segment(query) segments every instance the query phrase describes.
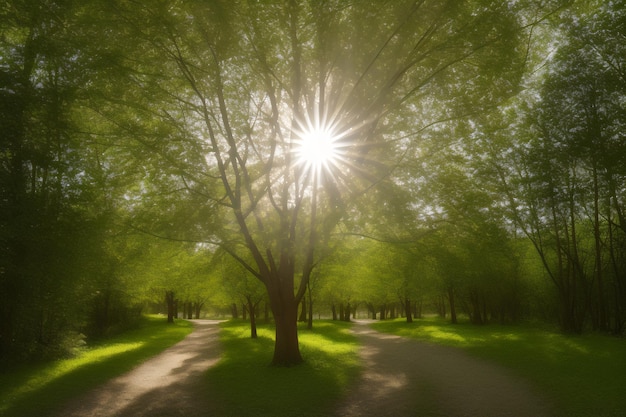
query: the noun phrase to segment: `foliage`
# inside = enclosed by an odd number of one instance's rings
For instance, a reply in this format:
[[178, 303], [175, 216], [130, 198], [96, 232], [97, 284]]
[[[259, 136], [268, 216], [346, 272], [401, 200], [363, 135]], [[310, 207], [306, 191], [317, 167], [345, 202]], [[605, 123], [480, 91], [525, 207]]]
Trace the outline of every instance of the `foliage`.
[[[558, 296], [559, 321], [564, 331], [581, 332], [588, 326], [619, 334], [624, 331], [625, 274], [624, 251], [624, 191], [623, 104], [625, 96], [622, 47], [617, 40], [625, 35], [623, 2], [610, 2], [572, 15], [561, 25], [562, 37], [543, 77], [533, 81], [540, 84], [537, 99], [516, 103], [524, 116], [504, 131], [503, 144], [492, 141], [492, 149], [487, 153], [491, 160], [491, 174], [502, 183], [501, 192], [509, 209], [508, 217], [533, 243]], [[505, 145], [497, 151], [493, 149]]]
[[[296, 309], [308, 286], [311, 272], [335, 226], [345, 217], [350, 217], [365, 204], [360, 199], [371, 189], [383, 199], [387, 189], [396, 189], [394, 170], [402, 158], [414, 156], [421, 132], [445, 120], [458, 119], [480, 108], [486, 95], [492, 104], [515, 92], [523, 69], [526, 7], [522, 2], [511, 8], [495, 1], [482, 8], [473, 3], [399, 1], [381, 8], [377, 1], [352, 3], [291, 1], [280, 3], [179, 3], [172, 5], [121, 1], [101, 12], [110, 18], [110, 29], [98, 33], [107, 49], [102, 54], [112, 55], [118, 78], [96, 85], [98, 96], [103, 97], [92, 117], [110, 121], [120, 143], [129, 137], [138, 145], [125, 152], [128, 161], [140, 159], [146, 178], [130, 197], [136, 201], [156, 196], [162, 220], [176, 218], [175, 213], [185, 212], [186, 228], [177, 233], [221, 246], [266, 286], [277, 325], [276, 363], [292, 364], [301, 360], [297, 350]], [[341, 154], [325, 170], [311, 170], [294, 160], [300, 138], [311, 128], [333, 132]]]
[[[624, 185], [624, 1], [574, 3], [560, 1], [394, 1], [381, 8], [379, 1], [287, 0], [278, 2], [40, 1], [9, 0], [0, 10], [0, 129], [5, 133], [0, 152], [0, 354], [8, 360], [61, 356], [82, 334], [106, 336], [133, 323], [144, 303], [161, 304], [166, 291], [184, 305], [201, 306], [211, 298], [222, 305], [234, 302], [214, 287], [244, 290], [253, 305], [263, 287], [277, 321], [276, 362], [289, 365], [300, 361], [296, 322], [298, 304], [311, 287], [316, 306], [366, 303], [371, 310], [426, 302], [470, 313], [476, 324], [491, 320], [514, 321], [529, 313], [558, 318], [564, 331], [578, 332], [589, 328], [623, 334], [626, 324]], [[299, 147], [310, 130], [332, 132], [337, 155], [318, 167], [302, 161]], [[230, 272], [227, 286], [217, 281], [213, 256], [222, 250], [238, 262], [245, 273]], [[533, 244], [544, 270], [528, 259], [522, 235]], [[375, 238], [373, 242], [357, 241], [356, 236]]]

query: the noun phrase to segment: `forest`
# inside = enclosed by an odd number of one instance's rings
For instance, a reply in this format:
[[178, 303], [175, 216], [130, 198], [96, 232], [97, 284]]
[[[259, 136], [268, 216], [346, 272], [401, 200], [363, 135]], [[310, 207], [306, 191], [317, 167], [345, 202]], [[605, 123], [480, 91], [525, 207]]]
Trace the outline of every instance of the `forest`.
[[435, 315], [476, 324], [533, 322], [554, 325], [565, 333], [600, 332], [623, 337], [626, 319], [626, 1], [495, 0], [441, 1], [311, 0], [257, 1], [7, 0], [0, 8], [0, 363], [62, 356], [75, 345], [127, 329], [143, 312], [163, 313], [164, 317], [241, 316], [251, 319], [275, 322], [274, 365], [301, 363], [296, 322], [322, 317], [348, 321], [356, 313], [379, 319]]

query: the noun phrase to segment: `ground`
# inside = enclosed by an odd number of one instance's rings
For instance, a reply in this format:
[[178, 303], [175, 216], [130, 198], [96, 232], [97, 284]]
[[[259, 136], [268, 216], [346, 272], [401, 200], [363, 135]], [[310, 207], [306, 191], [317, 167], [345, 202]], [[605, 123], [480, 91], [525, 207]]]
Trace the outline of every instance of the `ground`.
[[420, 410], [419, 417], [449, 416], [460, 417], [504, 417], [508, 416], [523, 417], [550, 416], [548, 404], [528, 385], [507, 370], [490, 363], [469, 356], [459, 349], [426, 343], [374, 331], [364, 322], [357, 322], [353, 329], [360, 339], [363, 347], [361, 353], [365, 366], [359, 382], [339, 406], [336, 415], [343, 417], [368, 416], [414, 416], [415, 410]]
[[219, 333], [218, 321], [204, 320], [195, 320], [193, 332], [180, 342], [127, 373], [111, 380], [83, 396], [73, 400], [56, 415], [60, 417], [116, 417], [120, 416], [147, 417], [172, 417], [176, 416], [195, 417], [206, 416], [211, 407], [209, 399], [200, 391], [203, 386], [202, 374], [219, 360], [218, 332]]
[[[362, 342], [361, 354], [364, 362], [364, 370], [359, 380], [336, 408], [336, 417], [375, 416], [414, 416], [414, 410], [420, 410], [419, 416], [482, 417], [494, 416], [537, 417], [549, 415], [548, 404], [527, 384], [505, 369], [467, 355], [459, 349], [438, 346], [377, 332], [371, 329], [366, 322], [357, 322], [352, 329]], [[185, 416], [190, 417], [213, 415], [210, 398], [200, 394], [202, 374], [219, 360], [218, 327], [216, 321], [196, 320], [194, 332], [181, 342], [129, 372], [70, 402], [57, 416], [82, 417], [146, 416], [155, 417]]]

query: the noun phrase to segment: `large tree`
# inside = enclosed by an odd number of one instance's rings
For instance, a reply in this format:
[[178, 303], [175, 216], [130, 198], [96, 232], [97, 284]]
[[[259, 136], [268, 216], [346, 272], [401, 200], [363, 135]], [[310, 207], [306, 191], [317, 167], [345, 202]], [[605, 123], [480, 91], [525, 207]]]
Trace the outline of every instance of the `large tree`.
[[[387, 195], [384, 190], [403, 185], [395, 173], [400, 161], [420, 154], [419, 143], [423, 131], [494, 105], [502, 97], [515, 93], [525, 58], [524, 39], [532, 25], [524, 8], [536, 2], [456, 1], [296, 1], [274, 2], [113, 2], [105, 11], [107, 29], [97, 34], [106, 46], [100, 55], [111, 58], [111, 75], [122, 75], [102, 89], [97, 114], [142, 146], [127, 146], [130, 153], [139, 157], [152, 186], [160, 185], [179, 199], [195, 199], [199, 207], [210, 208], [203, 219], [190, 229], [185, 237], [217, 243], [265, 285], [276, 322], [274, 365], [292, 365], [301, 362], [297, 332], [297, 308], [316, 262], [318, 242], [326, 241], [332, 228], [346, 216], [360, 217], [360, 198]], [[137, 199], [146, 191], [143, 185], [136, 190]]]

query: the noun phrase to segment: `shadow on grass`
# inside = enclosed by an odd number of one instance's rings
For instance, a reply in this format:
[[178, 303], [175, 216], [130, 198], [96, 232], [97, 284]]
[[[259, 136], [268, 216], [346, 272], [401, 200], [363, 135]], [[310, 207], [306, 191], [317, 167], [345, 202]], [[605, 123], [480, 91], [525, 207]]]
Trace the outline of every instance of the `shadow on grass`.
[[329, 415], [337, 400], [344, 394], [348, 384], [356, 378], [359, 369], [358, 348], [356, 338], [348, 332], [350, 324], [319, 321], [315, 323], [313, 330], [300, 329], [299, 336], [301, 350], [305, 363], [292, 368], [270, 367], [274, 345], [273, 336], [274, 329], [268, 326], [259, 326], [259, 336], [256, 340], [249, 338], [247, 324], [242, 322], [230, 322], [222, 324], [221, 340], [223, 359], [208, 372], [207, 379], [211, 391], [216, 396], [215, 402], [221, 405], [220, 415], [253, 416], [305, 416], [309, 417]]
[[[43, 416], [51, 414], [70, 398], [76, 397], [103, 382], [130, 370], [145, 360], [181, 340], [189, 333], [191, 325], [186, 323], [180, 323], [176, 326], [167, 325], [164, 321], [150, 318], [142, 328], [119, 336], [109, 341], [103, 341], [85, 353], [92, 358], [83, 361], [79, 358], [58, 361], [54, 363], [35, 365], [11, 374], [2, 375], [1, 381], [3, 384], [0, 407], [0, 414], [4, 417], [16, 417]], [[90, 355], [90, 351], [103, 353]], [[71, 364], [75, 360], [80, 364]]]

